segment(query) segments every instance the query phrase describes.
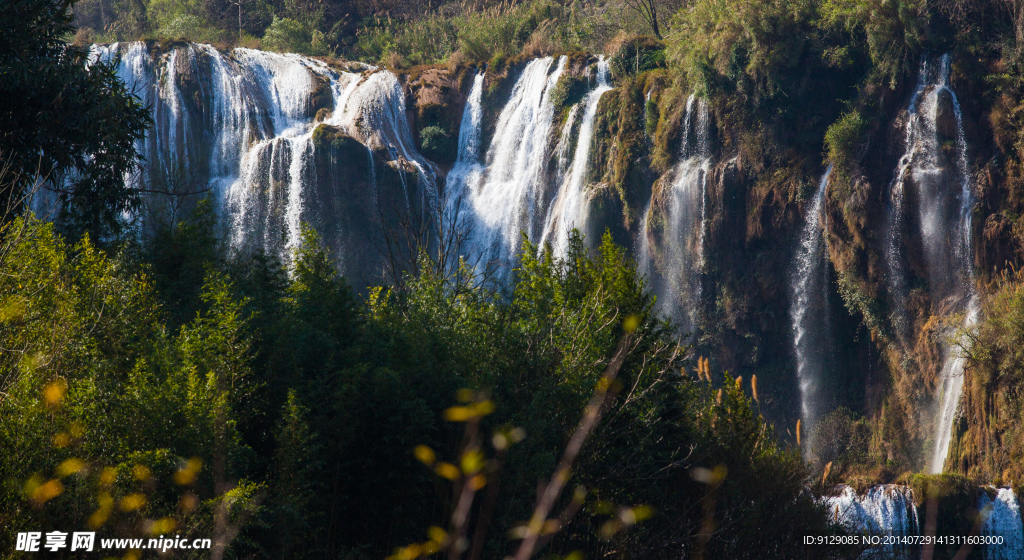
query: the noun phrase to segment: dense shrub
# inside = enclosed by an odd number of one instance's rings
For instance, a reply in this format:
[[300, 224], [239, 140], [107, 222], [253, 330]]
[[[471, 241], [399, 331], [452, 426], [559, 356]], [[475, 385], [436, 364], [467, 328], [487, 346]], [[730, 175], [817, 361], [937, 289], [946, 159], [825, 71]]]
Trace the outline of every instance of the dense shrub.
[[287, 18], [280, 18], [275, 16], [272, 23], [267, 29], [261, 41], [263, 47], [281, 52], [289, 52], [305, 54], [314, 54], [313, 40], [314, 33], [305, 25], [295, 20]]
[[421, 144], [420, 151], [427, 157], [435, 161], [449, 161], [454, 160], [458, 148], [457, 143], [457, 138], [449, 134], [442, 128], [435, 125], [425, 127], [419, 131]]
[[863, 135], [867, 128], [867, 123], [858, 111], [850, 111], [845, 114], [828, 128], [825, 135], [825, 142], [829, 160], [842, 175], [848, 176], [852, 166], [858, 163], [861, 155], [859, 151], [863, 144]]
[[864, 36], [873, 64], [872, 71], [876, 79], [892, 88], [908, 69], [914, 66], [924, 46], [926, 29], [928, 25], [926, 3], [922, 0], [826, 0], [821, 8], [822, 21], [825, 26], [839, 26], [856, 37]]

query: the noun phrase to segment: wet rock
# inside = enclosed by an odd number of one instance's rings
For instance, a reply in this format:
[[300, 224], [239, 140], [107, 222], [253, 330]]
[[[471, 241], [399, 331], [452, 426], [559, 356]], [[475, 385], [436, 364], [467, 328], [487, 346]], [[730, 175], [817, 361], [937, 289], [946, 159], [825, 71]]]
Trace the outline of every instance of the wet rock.
[[328, 78], [312, 71], [308, 71], [313, 84], [309, 99], [309, 105], [308, 116], [312, 118], [320, 116], [320, 112], [324, 110], [329, 111], [333, 109], [334, 103], [333, 93]]
[[946, 89], [942, 89], [937, 93], [936, 108], [936, 118], [935, 123], [936, 133], [941, 144], [950, 141], [955, 141], [957, 137], [957, 122], [954, 107], [952, 94]]

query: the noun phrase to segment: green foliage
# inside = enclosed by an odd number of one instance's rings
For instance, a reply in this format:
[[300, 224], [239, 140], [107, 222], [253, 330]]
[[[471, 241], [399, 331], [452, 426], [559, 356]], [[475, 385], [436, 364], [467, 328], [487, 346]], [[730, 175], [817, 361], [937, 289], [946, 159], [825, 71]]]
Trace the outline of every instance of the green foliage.
[[812, 438], [814, 442], [815, 462], [823, 468], [827, 463], [833, 463], [832, 471], [840, 475], [845, 469], [869, 462], [869, 451], [871, 432], [871, 427], [865, 419], [856, 417], [855, 413], [844, 407], [840, 407], [821, 418], [816, 424]]
[[928, 12], [924, 0], [826, 0], [821, 7], [821, 22], [823, 26], [841, 28], [857, 37], [864, 36], [873, 64], [873, 72], [879, 81], [894, 89], [898, 81], [916, 61], [916, 56], [922, 51], [928, 22]]
[[314, 32], [308, 26], [293, 19], [274, 16], [272, 24], [266, 30], [261, 43], [263, 47], [281, 52], [289, 52], [305, 54], [322, 54], [314, 52]]
[[869, 125], [857, 110], [845, 113], [837, 122], [830, 125], [825, 135], [825, 142], [829, 160], [844, 177], [848, 177], [852, 167], [859, 162], [860, 156], [858, 152], [863, 144], [862, 138]]
[[[992, 293], [985, 298], [979, 324], [968, 331], [964, 349], [968, 357], [968, 364], [964, 392], [971, 407], [965, 422], [958, 426], [959, 438], [950, 454], [953, 468], [966, 475], [1007, 483], [1019, 483], [1024, 477], [1024, 442], [1021, 424], [1013, 419], [1024, 413], [1024, 353], [1021, 348], [1024, 341], [1024, 284], [1021, 273], [1006, 273], [998, 280]], [[993, 442], [1000, 442], [998, 451], [992, 448]]]
[[152, 25], [154, 36], [173, 40], [184, 39], [196, 41], [219, 41], [224, 34], [210, 25], [203, 7], [203, 3], [197, 0], [149, 0], [146, 14]]
[[148, 112], [117, 77], [113, 65], [98, 63], [86, 67], [87, 50], [64, 43], [64, 37], [71, 33], [70, 0], [20, 0], [6, 5], [0, 23], [0, 107], [0, 164], [7, 170], [0, 184], [0, 204], [7, 220], [7, 209], [18, 209], [40, 179], [56, 192], [60, 203], [60, 224], [75, 237], [86, 231], [92, 232], [96, 239], [106, 240], [120, 231], [122, 213], [136, 207], [139, 195], [125, 186], [124, 175], [134, 168], [137, 155], [136, 141], [141, 139], [150, 121]]
[[637, 74], [666, 66], [666, 60], [665, 43], [649, 37], [633, 37], [621, 43], [609, 58], [609, 64], [614, 76], [618, 77]]
[[[666, 546], [665, 533], [686, 544], [698, 542], [708, 481], [693, 480], [692, 468], [727, 473], [716, 481], [716, 519], [729, 519], [704, 546], [709, 552], [730, 557], [768, 545], [789, 552], [800, 545], [796, 530], [832, 531], [821, 508], [801, 493], [805, 471], [797, 454], [779, 447], [737, 382], [726, 375], [722, 391], [687, 376], [673, 327], [652, 314], [653, 299], [625, 252], [606, 235], [593, 253], [575, 233], [564, 261], [527, 243], [508, 292], [500, 293], [472, 284], [454, 284], [425, 265], [401, 293], [375, 289], [364, 303], [357, 301], [313, 231], [306, 228], [287, 275], [282, 265], [262, 255], [227, 258], [209, 246], [201, 217], [165, 233], [155, 247], [131, 253], [153, 260], [179, 239], [183, 252], [142, 266], [163, 279], [153, 282], [129, 261], [105, 256], [86, 241], [67, 248], [51, 226], [31, 222], [0, 264], [0, 344], [26, 351], [0, 355], [0, 444], [9, 452], [0, 458], [3, 531], [96, 525], [103, 532], [133, 525], [144, 516], [185, 532], [214, 531], [218, 499], [232, 501], [231, 518], [249, 526], [232, 546], [238, 555], [321, 557], [359, 549], [383, 555], [396, 543], [414, 542], [428, 525], [442, 523], [445, 495], [410, 451], [419, 444], [444, 451], [460, 439], [441, 414], [460, 387], [489, 391], [498, 408], [482, 428], [521, 426], [528, 436], [507, 458], [488, 550], [503, 549], [504, 529], [527, 517], [537, 479], [547, 477], [629, 322], [634, 339], [619, 376], [621, 394], [581, 454], [573, 476], [598, 501], [550, 545], [559, 553], [600, 546], [593, 528], [605, 515], [599, 503], [646, 504], [661, 513], [642, 526], [614, 537], [622, 546], [651, 555]], [[175, 335], [160, 321], [167, 311], [161, 300], [193, 311]], [[183, 287], [202, 270], [201, 290]]]
[[[149, 280], [122, 261], [105, 256], [85, 238], [73, 247], [66, 246], [50, 225], [18, 220], [8, 227], [25, 227], [0, 265], [3, 318], [0, 322], [0, 345], [23, 350], [17, 354], [5, 352], [0, 360], [0, 443], [6, 451], [0, 462], [0, 516], [6, 539], [18, 531], [95, 527], [103, 534], [139, 534], [142, 519], [160, 520], [157, 531], [210, 532], [212, 507], [220, 498], [229, 476], [236, 481], [244, 476], [243, 459], [248, 451], [236, 432], [236, 412], [248, 389], [248, 343], [243, 335], [245, 320], [224, 276], [211, 276], [201, 294], [208, 308], [172, 338], [159, 322], [159, 306]], [[252, 508], [254, 496], [239, 495], [230, 510]]]
[[571, 107], [582, 100], [590, 88], [590, 80], [588, 75], [573, 75], [568, 72], [564, 72], [560, 77], [551, 93], [551, 102], [555, 108], [556, 114], [562, 115], [564, 119]]
[[447, 133], [441, 126], [432, 125], [425, 127], [419, 131], [420, 137], [420, 150], [423, 155], [435, 161], [452, 161], [457, 155], [457, 138]]
[[668, 52], [671, 60], [683, 68], [690, 83], [696, 85], [698, 92], [712, 92], [727, 87], [757, 102], [787, 93], [788, 76], [796, 68], [807, 45], [816, 6], [813, 0], [775, 0], [768, 2], [752, 0], [700, 0], [677, 13], [670, 36]]
[[387, 63], [397, 66], [427, 64], [447, 61], [457, 50], [470, 61], [489, 62], [492, 66], [500, 66], [500, 62], [523, 53], [537, 55], [588, 48], [598, 51], [600, 43], [594, 41], [597, 35], [594, 22], [579, 9], [571, 9], [549, 0], [533, 0], [525, 2], [507, 4], [446, 16], [434, 11], [413, 21], [374, 18], [366, 21], [359, 31], [353, 55], [362, 60]]

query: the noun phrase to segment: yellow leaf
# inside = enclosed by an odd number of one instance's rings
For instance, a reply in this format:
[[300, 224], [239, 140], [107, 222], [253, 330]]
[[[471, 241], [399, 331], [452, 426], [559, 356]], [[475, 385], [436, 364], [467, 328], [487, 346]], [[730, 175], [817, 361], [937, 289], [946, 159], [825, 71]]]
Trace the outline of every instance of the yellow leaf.
[[432, 466], [436, 461], [436, 456], [433, 450], [429, 447], [425, 445], [417, 445], [414, 449], [414, 454], [417, 459], [428, 466]]
[[448, 541], [448, 536], [445, 530], [440, 527], [436, 526], [431, 526], [428, 530], [428, 535], [431, 541], [438, 543], [442, 545]]
[[633, 515], [635, 519], [635, 522], [640, 522], [650, 518], [653, 516], [654, 510], [651, 506], [643, 505], [632, 508]]
[[489, 400], [485, 400], [475, 404], [472, 408], [474, 415], [479, 416], [484, 416], [490, 414], [494, 411], [494, 407], [493, 402]]
[[52, 440], [54, 446], [58, 448], [62, 448], [67, 447], [71, 444], [71, 436], [66, 433], [62, 432], [55, 435]]
[[59, 477], [63, 478], [77, 473], [83, 470], [86, 466], [85, 462], [76, 458], [72, 458], [64, 461], [57, 468], [57, 473]]
[[48, 406], [57, 406], [66, 394], [67, 390], [67, 382], [59, 377], [58, 379], [46, 385], [43, 389], [43, 396], [45, 401]]
[[140, 493], [133, 493], [121, 499], [119, 506], [122, 511], [129, 512], [137, 510], [145, 505], [146, 499], [144, 495]]
[[470, 475], [477, 473], [482, 468], [484, 460], [482, 453], [478, 450], [471, 450], [464, 453], [461, 458], [460, 464], [463, 474]]
[[486, 484], [486, 477], [481, 474], [477, 474], [470, 479], [468, 483], [472, 490], [477, 491], [483, 488]]
[[473, 412], [470, 408], [462, 406], [448, 408], [444, 412], [444, 416], [447, 421], [456, 422], [463, 422], [469, 420], [474, 416]]
[[100, 476], [100, 483], [104, 486], [109, 486], [113, 484], [116, 480], [117, 473], [115, 469], [111, 467], [105, 467]]
[[54, 498], [62, 493], [64, 488], [61, 482], [56, 479], [52, 479], [36, 488], [32, 494], [31, 499], [37, 503], [42, 504]]
[[449, 480], [457, 480], [460, 475], [459, 469], [450, 463], [442, 462], [437, 465], [436, 470], [438, 475]]
[[640, 323], [640, 317], [637, 315], [629, 315], [624, 319], [623, 324], [623, 329], [629, 333], [633, 333], [639, 327]]
[[153, 522], [149, 529], [149, 535], [164, 535], [173, 532], [177, 527], [176, 521], [172, 518], [166, 517]]

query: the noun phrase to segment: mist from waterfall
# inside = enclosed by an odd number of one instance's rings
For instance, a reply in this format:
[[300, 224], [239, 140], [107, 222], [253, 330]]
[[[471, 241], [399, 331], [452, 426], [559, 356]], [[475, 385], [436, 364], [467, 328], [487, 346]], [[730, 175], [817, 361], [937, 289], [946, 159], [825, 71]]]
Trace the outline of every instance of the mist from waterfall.
[[[910, 102], [905, 133], [905, 152], [898, 164], [890, 190], [889, 239], [886, 256], [891, 297], [898, 314], [893, 317], [901, 336], [906, 337], [907, 319], [905, 315], [907, 249], [903, 244], [910, 234], [906, 230], [907, 201], [916, 202], [916, 214], [933, 315], [948, 318], [960, 312], [964, 317], [964, 326], [970, 327], [978, 320], [979, 306], [973, 279], [971, 229], [971, 210], [973, 203], [967, 157], [967, 147], [959, 101], [949, 85], [950, 59], [948, 53], [935, 61], [926, 56], [922, 58], [917, 86]], [[964, 358], [957, 342], [950, 342], [945, 345], [934, 408], [930, 413], [932, 425], [927, 468], [932, 473], [941, 472], [948, 452], [954, 418], [962, 391]], [[952, 157], [943, 148], [943, 144], [956, 143]], [[955, 130], [948, 130], [951, 122]]]
[[[807, 209], [790, 277], [791, 293], [791, 304], [790, 315], [792, 322], [793, 342], [797, 365], [797, 377], [801, 398], [801, 417], [806, 433], [813, 434], [816, 422], [826, 410], [826, 376], [832, 364], [831, 318], [828, 307], [828, 258], [824, 237], [823, 208], [832, 166], [829, 166], [821, 178], [815, 195]], [[805, 438], [807, 449], [814, 449], [813, 436]]]
[[[362, 72], [339, 71], [317, 60], [291, 54], [282, 54], [239, 48], [224, 52], [203, 44], [178, 45], [165, 52], [151, 52], [145, 42], [93, 46], [93, 56], [105, 61], [118, 61], [117, 74], [153, 112], [155, 122], [139, 146], [145, 160], [134, 182], [151, 190], [197, 195], [210, 191], [228, 228], [228, 238], [235, 249], [257, 249], [280, 255], [287, 260], [300, 241], [302, 223], [310, 221], [325, 201], [317, 200], [317, 173], [313, 132], [319, 123], [334, 127], [367, 147], [373, 187], [377, 183], [372, 152], [381, 151], [404, 178], [407, 168], [416, 174], [417, 207], [425, 214], [438, 200], [433, 169], [417, 152], [406, 117], [405, 97], [397, 78], [389, 72], [364, 65]], [[412, 189], [408, 186], [404, 202], [405, 210], [412, 210]], [[365, 213], [375, 217], [377, 208], [364, 208]], [[376, 205], [377, 192], [369, 195]]]

